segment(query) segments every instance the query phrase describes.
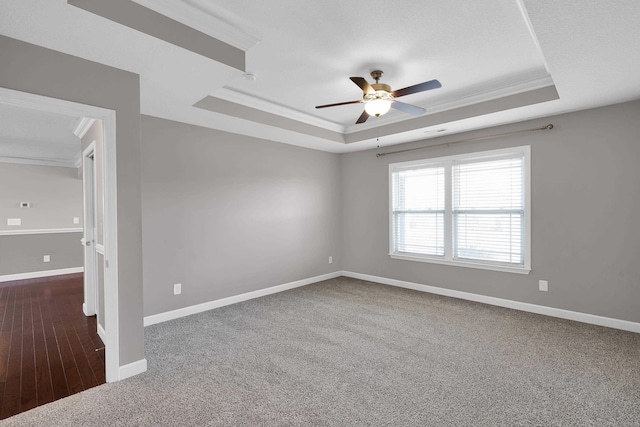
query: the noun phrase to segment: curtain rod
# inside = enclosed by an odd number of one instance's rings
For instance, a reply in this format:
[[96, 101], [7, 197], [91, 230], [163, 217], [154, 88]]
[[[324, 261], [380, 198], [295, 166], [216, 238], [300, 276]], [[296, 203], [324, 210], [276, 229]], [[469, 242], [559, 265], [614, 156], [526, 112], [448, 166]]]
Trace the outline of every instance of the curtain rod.
[[388, 155], [402, 153], [411, 151], [420, 150], [455, 144], [475, 141], [493, 138], [502, 137], [523, 133], [535, 131], [546, 130], [550, 130], [554, 128], [553, 124], [549, 124], [543, 127], [521, 130], [485, 136], [476, 137], [449, 142], [432, 145], [428, 146], [418, 147], [394, 151], [389, 152], [377, 153], [375, 157], [382, 157]]

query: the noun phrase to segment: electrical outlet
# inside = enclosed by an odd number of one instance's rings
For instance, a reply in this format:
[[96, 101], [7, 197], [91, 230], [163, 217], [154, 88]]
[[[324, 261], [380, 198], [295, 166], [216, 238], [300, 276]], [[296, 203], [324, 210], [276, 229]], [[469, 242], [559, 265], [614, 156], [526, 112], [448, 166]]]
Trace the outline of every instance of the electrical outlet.
[[47, 263], [50, 262], [50, 255], [44, 255], [43, 258], [43, 262]]
[[181, 283], [178, 283], [173, 285], [173, 291], [174, 295], [178, 295], [181, 294]]
[[539, 290], [542, 291], [547, 292], [548, 290], [548, 281], [544, 280], [539, 280]]
[[332, 264], [333, 260], [332, 261], [332, 256], [329, 256], [328, 261], [329, 264]]
[[79, 224], [80, 222], [80, 218], [78, 217], [73, 217], [73, 224]]
[[20, 226], [21, 224], [21, 218], [8, 218], [7, 221], [7, 225], [10, 226]]

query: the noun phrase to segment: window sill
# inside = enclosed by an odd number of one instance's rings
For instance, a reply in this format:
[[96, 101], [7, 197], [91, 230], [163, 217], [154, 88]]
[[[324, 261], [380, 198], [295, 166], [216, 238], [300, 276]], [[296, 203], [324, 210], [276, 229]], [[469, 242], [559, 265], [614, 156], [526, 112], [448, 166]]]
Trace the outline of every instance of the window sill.
[[403, 260], [424, 262], [438, 264], [461, 267], [472, 268], [502, 272], [521, 274], [525, 275], [530, 273], [530, 268], [520, 267], [514, 267], [498, 265], [484, 264], [460, 261], [452, 261], [441, 259], [427, 257], [413, 256], [409, 255], [389, 254], [392, 259], [398, 259]]

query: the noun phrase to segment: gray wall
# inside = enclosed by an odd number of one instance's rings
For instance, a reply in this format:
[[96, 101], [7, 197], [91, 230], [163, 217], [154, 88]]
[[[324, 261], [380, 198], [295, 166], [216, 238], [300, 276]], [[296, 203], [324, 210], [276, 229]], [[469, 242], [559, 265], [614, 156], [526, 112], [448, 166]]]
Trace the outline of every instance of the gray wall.
[[138, 75], [6, 37], [0, 35], [0, 50], [2, 57], [0, 64], [0, 87], [116, 110], [117, 120], [117, 210], [118, 232], [118, 281], [120, 360], [121, 365], [142, 359], [144, 355], [144, 337], [142, 313], [142, 263], [140, 181], [140, 92]]
[[[82, 247], [80, 243], [81, 233], [65, 233], [10, 235], [2, 235], [2, 231], [73, 228], [82, 228], [83, 205], [82, 200], [82, 180], [78, 179], [76, 168], [71, 168], [18, 164], [0, 163], [0, 231], [0, 276], [49, 270], [83, 267]], [[7, 218], [21, 218], [22, 226], [7, 226]], [[22, 201], [31, 202], [31, 208], [19, 208]], [[43, 255], [50, 255], [51, 259], [49, 263], [43, 262]], [[80, 224], [73, 224], [73, 217], [80, 218]]]
[[[552, 124], [556, 125], [553, 130], [377, 158], [374, 150], [348, 154], [342, 156], [343, 194], [343, 270], [424, 284], [626, 320], [640, 323], [640, 227], [637, 222], [640, 205], [640, 119], [640, 102], [633, 102], [558, 116], [388, 148], [393, 150]], [[398, 162], [521, 145], [531, 145], [532, 183], [532, 273], [523, 275], [392, 259], [389, 258], [388, 191], [388, 164]], [[549, 280], [549, 292], [538, 292], [539, 279]]]
[[[305, 149], [160, 119], [142, 116], [142, 189], [145, 316], [150, 315], [336, 271], [341, 269], [340, 167], [338, 155]], [[173, 283], [182, 283], [182, 295], [173, 296]], [[333, 264], [328, 264], [328, 256], [333, 256]]]
[[[76, 169], [72, 168], [18, 164], [0, 163], [0, 219], [0, 232], [3, 230], [75, 228], [81, 228], [83, 215], [82, 188], [82, 180], [78, 179]], [[7, 218], [21, 218], [22, 226], [7, 226]], [[31, 208], [20, 208], [20, 202], [31, 202]], [[73, 224], [73, 217], [80, 218], [80, 224]]]
[[[75, 233], [63, 233], [16, 235], [0, 236], [0, 276], [31, 272], [82, 267], [83, 263], [83, 248], [79, 240], [83, 237], [81, 232]], [[43, 255], [50, 255], [50, 263], [43, 262]]]

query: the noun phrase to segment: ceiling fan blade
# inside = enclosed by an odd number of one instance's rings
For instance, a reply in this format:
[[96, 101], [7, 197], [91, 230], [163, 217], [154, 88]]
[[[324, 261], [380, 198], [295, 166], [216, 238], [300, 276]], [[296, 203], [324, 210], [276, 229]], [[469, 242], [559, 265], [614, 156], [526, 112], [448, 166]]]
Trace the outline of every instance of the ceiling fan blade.
[[363, 112], [356, 122], [356, 124], [360, 124], [366, 122], [366, 121], [369, 117], [369, 114], [365, 111], [363, 111]]
[[391, 107], [404, 112], [407, 113], [417, 116], [424, 114], [426, 111], [426, 109], [409, 104], [397, 101], [394, 100], [392, 104], [391, 103]]
[[345, 105], [362, 103], [362, 100], [358, 100], [356, 101], [352, 101], [337, 103], [324, 105], [316, 106], [315, 108], [317, 109], [331, 107]]
[[350, 78], [354, 83], [360, 87], [365, 94], [374, 94], [375, 92], [374, 90], [364, 78], [360, 77], [350, 77]]
[[432, 80], [418, 84], [394, 91], [392, 94], [395, 98], [416, 93], [439, 88], [443, 85], [437, 80]]

